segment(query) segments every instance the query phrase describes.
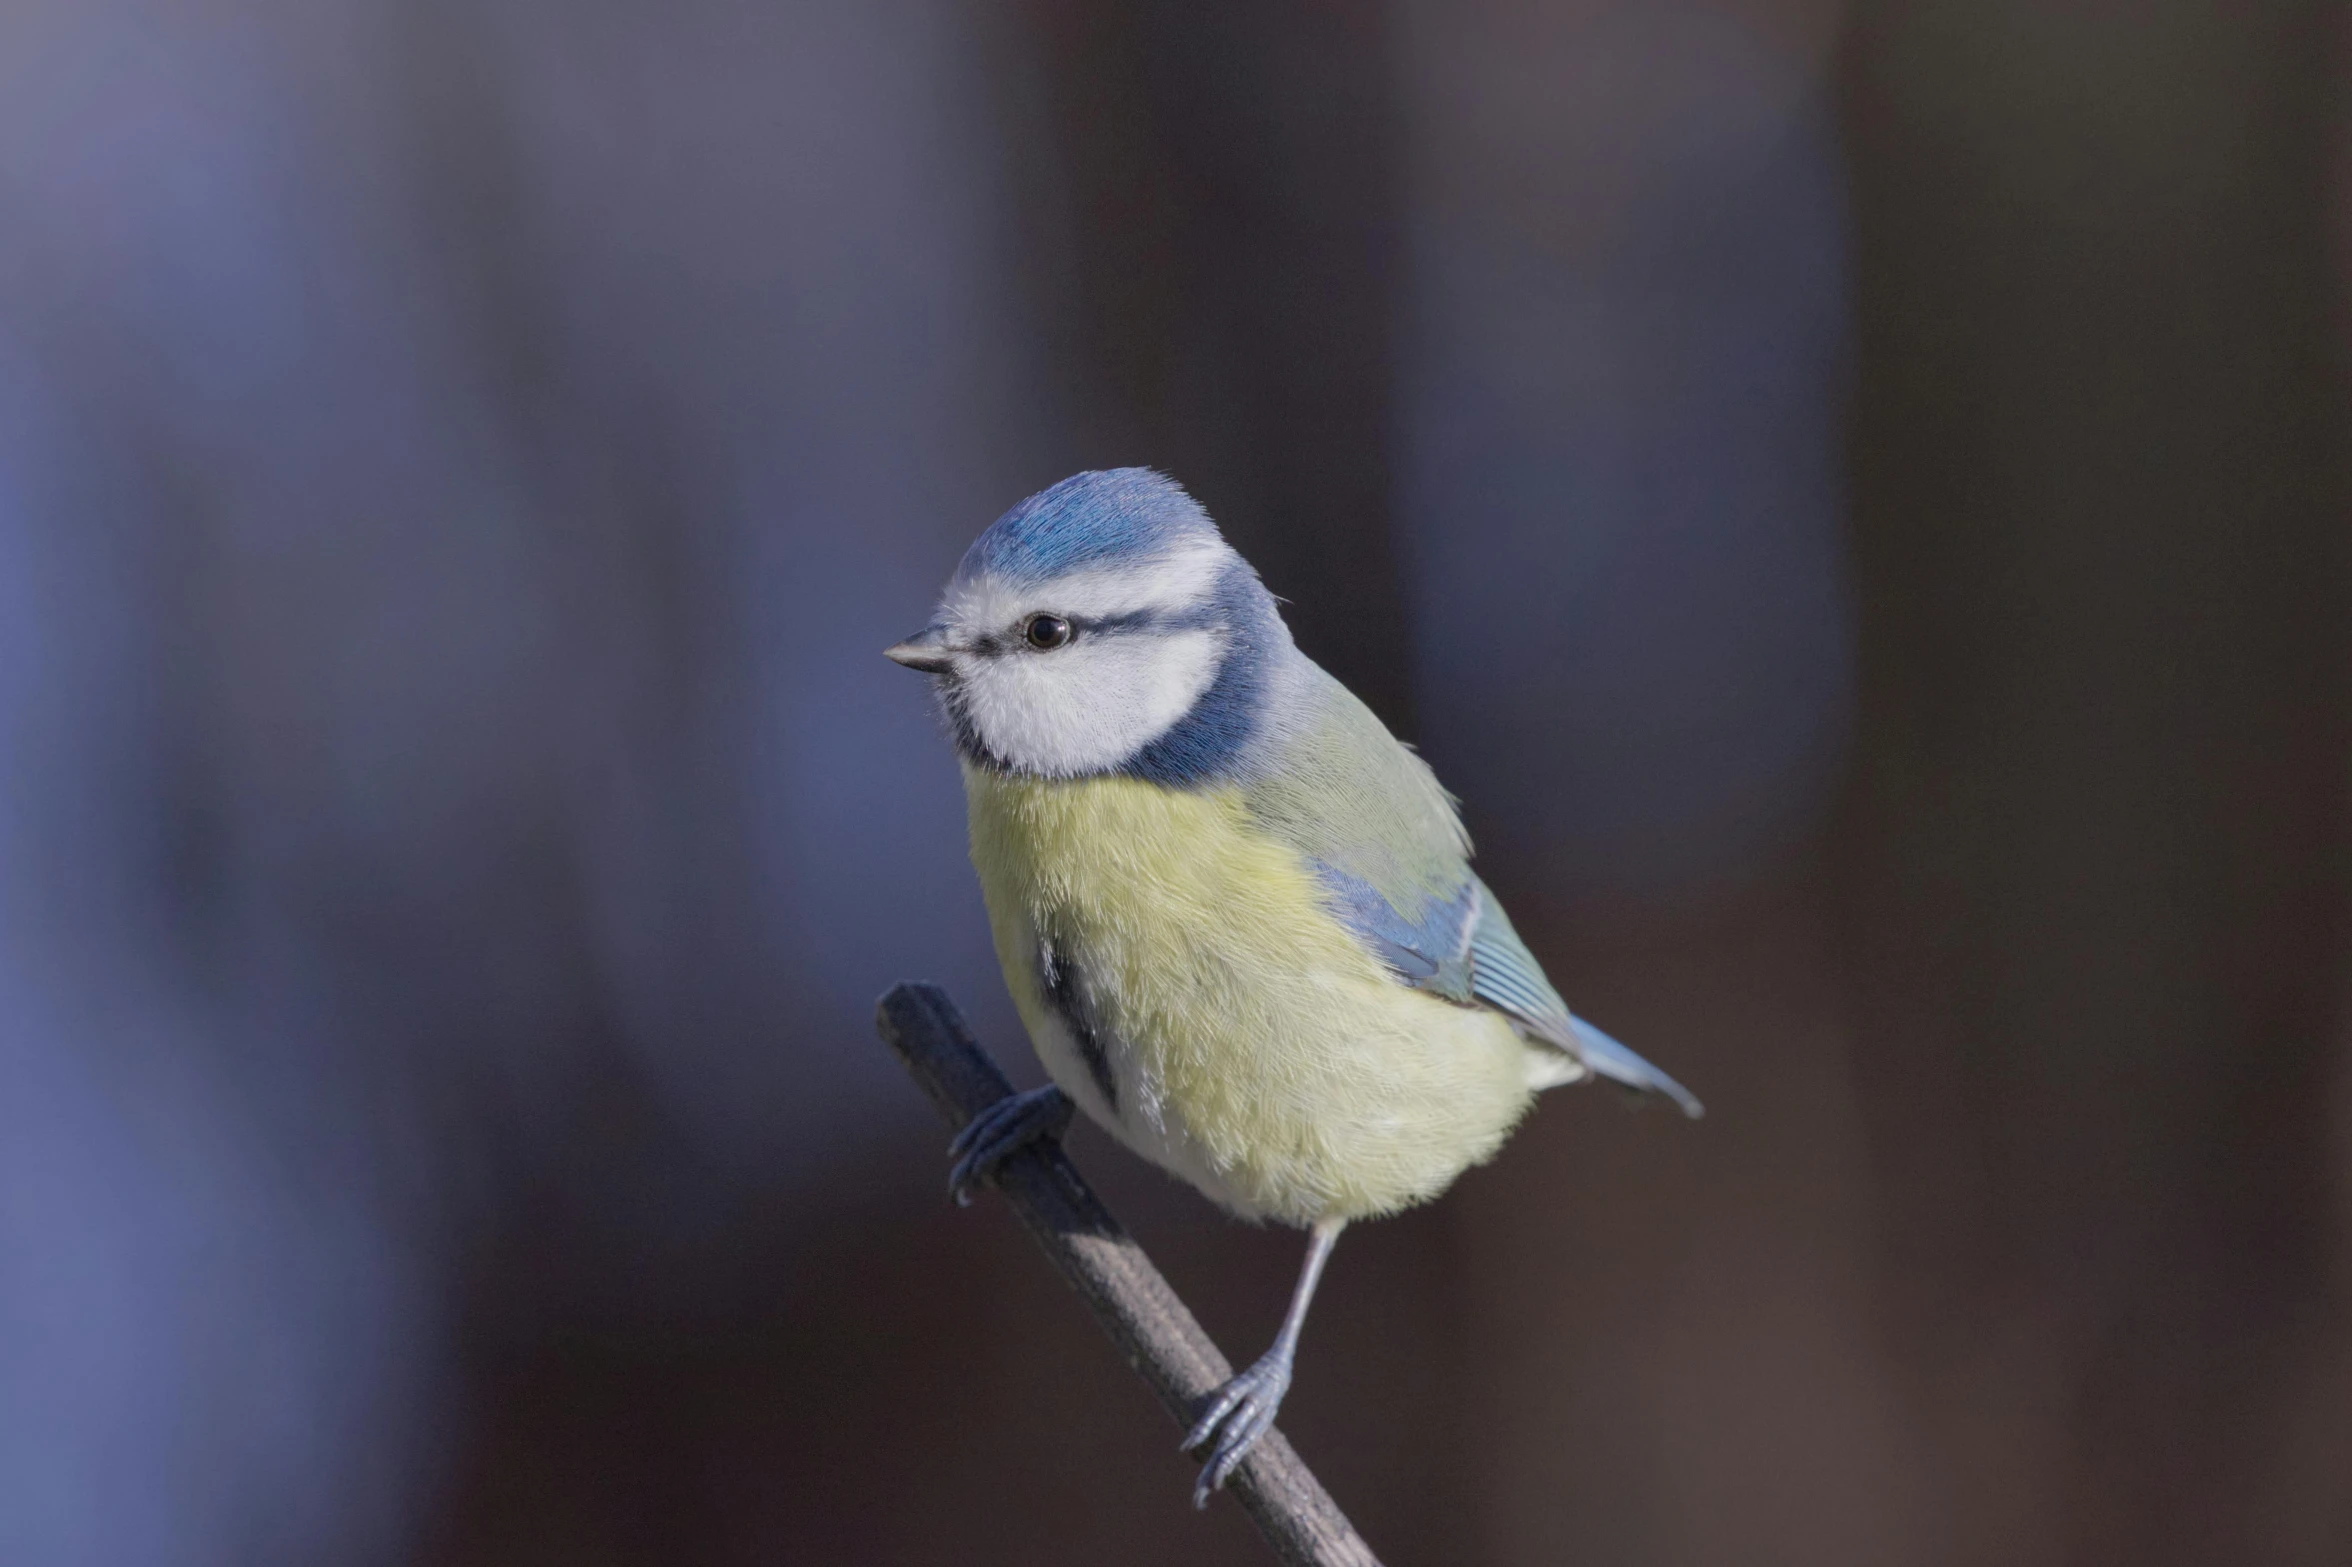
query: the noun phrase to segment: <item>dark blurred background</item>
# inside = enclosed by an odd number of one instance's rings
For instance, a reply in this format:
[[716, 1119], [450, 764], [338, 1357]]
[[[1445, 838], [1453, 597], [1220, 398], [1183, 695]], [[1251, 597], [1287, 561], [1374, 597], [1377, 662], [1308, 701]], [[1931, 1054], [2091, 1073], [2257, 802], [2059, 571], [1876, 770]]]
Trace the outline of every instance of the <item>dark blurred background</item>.
[[[2266, 0], [1011, 0], [204, 0], [13, 0], [0, 22], [0, 1561], [31, 1566], [1259, 1562], [1232, 1504], [1193, 1515], [1173, 1431], [994, 1201], [946, 1203], [942, 1131], [871, 1035], [872, 998], [901, 976], [948, 982], [1004, 1061], [1035, 1077], [989, 957], [952, 760], [915, 680], [885, 664], [971, 536], [1014, 499], [1079, 467], [1148, 462], [1184, 479], [1286, 599], [1301, 641], [1420, 745], [1466, 802], [1485, 870], [1572, 999], [1709, 1100], [1700, 1125], [1565, 1093], [1440, 1205], [1350, 1234], [1317, 1307], [1285, 1426], [1391, 1564], [2336, 1564], [2352, 1558], [2352, 1081], [2345, 1070], [2352, 684], [2344, 355], [2345, 35], [2337, 7]], [[1232, 1354], [1254, 1355], [1279, 1319], [1297, 1239], [1238, 1226], [1084, 1131], [1077, 1154]]]

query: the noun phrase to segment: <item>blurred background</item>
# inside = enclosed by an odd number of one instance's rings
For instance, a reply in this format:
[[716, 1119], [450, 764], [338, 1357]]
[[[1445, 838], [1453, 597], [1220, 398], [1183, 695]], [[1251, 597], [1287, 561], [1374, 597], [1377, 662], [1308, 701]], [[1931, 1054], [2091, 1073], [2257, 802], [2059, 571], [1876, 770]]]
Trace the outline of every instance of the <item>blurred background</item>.
[[[952, 759], [917, 681], [886, 664], [971, 536], [1015, 499], [1079, 467], [1145, 462], [1187, 482], [1291, 606], [1298, 639], [1427, 753], [1466, 803], [1485, 871], [1572, 999], [1707, 1098], [1703, 1124], [1564, 1093], [1438, 1206], [1350, 1234], [1318, 1304], [1284, 1426], [1391, 1564], [2341, 1563], [2352, 1555], [2352, 1097], [2344, 1007], [2352, 944], [2352, 536], [2346, 517], [2344, 28], [2337, 7], [2280, 0], [565, 0], [8, 0], [0, 45], [0, 1560], [30, 1566], [1261, 1562], [1231, 1503], [1194, 1515], [1173, 1431], [995, 1201], [946, 1203], [942, 1129], [871, 1034], [872, 999], [902, 976], [950, 984], [1002, 1060], [1035, 1080], [989, 955]], [[1254, 1356], [1280, 1318], [1298, 1240], [1239, 1226], [1085, 1131], [1075, 1152], [1232, 1355]]]

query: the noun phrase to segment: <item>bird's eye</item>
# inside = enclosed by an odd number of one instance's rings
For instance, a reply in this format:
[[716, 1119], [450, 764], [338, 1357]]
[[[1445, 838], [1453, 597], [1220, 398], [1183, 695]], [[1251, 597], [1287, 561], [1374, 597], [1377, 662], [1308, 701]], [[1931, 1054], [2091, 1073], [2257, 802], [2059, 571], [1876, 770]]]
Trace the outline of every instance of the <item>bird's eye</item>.
[[1049, 614], [1038, 614], [1030, 617], [1024, 625], [1023, 636], [1030, 647], [1041, 651], [1059, 648], [1071, 640], [1073, 629], [1069, 621], [1061, 616]]

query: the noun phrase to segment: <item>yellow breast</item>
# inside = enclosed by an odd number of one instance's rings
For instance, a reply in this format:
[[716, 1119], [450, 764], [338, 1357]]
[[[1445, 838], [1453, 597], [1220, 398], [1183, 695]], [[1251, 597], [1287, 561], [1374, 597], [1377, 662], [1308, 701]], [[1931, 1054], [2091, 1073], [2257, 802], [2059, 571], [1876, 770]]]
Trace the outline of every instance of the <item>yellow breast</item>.
[[[1313, 872], [1294, 850], [1258, 828], [1236, 789], [1179, 791], [1124, 777], [1055, 781], [1008, 777], [966, 767], [974, 853], [1009, 986], [1050, 1073], [1118, 1137], [1241, 1213], [1299, 1223], [1380, 1214], [1436, 1195], [1465, 1167], [1490, 1156], [1529, 1103], [1528, 1049], [1502, 1017], [1401, 986], [1324, 907]], [[1118, 1090], [1107, 1104], [1077, 1060], [1040, 981], [1037, 952], [1042, 931], [1077, 964]]]

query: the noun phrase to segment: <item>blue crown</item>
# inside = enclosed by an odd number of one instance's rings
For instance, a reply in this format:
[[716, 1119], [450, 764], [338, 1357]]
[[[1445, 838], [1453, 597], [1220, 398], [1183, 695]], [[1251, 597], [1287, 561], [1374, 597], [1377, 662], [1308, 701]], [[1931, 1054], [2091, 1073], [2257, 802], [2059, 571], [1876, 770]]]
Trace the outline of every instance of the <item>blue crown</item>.
[[957, 570], [958, 581], [985, 573], [1013, 582], [1043, 582], [1090, 564], [1156, 555], [1181, 538], [1217, 535], [1207, 513], [1174, 481], [1150, 469], [1133, 467], [1080, 472], [1015, 505], [975, 540]]

